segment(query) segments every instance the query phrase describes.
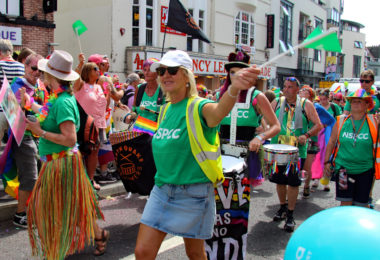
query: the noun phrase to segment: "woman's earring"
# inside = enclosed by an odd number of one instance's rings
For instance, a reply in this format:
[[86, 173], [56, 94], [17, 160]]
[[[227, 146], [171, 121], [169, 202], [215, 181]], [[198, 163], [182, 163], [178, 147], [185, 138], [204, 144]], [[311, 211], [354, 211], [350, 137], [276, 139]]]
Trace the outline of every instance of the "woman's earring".
[[187, 89], [188, 88], [190, 87], [190, 83], [188, 81], [186, 84]]

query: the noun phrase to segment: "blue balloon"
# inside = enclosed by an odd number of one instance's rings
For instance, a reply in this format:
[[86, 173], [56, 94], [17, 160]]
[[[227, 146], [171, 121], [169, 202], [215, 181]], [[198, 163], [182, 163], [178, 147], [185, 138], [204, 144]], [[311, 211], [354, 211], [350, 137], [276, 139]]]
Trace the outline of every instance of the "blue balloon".
[[351, 259], [363, 259], [367, 260], [376, 259], [380, 259], [380, 212], [365, 208], [353, 206], [342, 206], [324, 210], [312, 216], [299, 226], [294, 233], [288, 243], [285, 252], [284, 260], [319, 260], [334, 259], [332, 260], [342, 259], [346, 260]]

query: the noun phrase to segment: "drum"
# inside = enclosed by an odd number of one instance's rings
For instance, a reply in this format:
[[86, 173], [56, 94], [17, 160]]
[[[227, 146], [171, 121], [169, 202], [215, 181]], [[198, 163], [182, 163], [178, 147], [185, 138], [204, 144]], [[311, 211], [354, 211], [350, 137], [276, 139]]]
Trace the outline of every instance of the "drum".
[[117, 165], [118, 172], [125, 188], [127, 192], [137, 193], [141, 195], [149, 195], [154, 185], [154, 178], [156, 171], [156, 169], [153, 157], [151, 144], [152, 136], [132, 131], [123, 131], [110, 134], [110, 140]]
[[277, 165], [286, 165], [289, 163], [296, 163], [298, 160], [298, 148], [294, 146], [287, 145], [281, 144], [265, 144], [267, 145], [263, 145], [264, 155], [264, 161], [269, 162], [271, 163], [276, 162]]
[[205, 246], [208, 259], [244, 259], [247, 241], [247, 233], [250, 198], [250, 186], [248, 178], [245, 175], [245, 170], [247, 166], [244, 158], [234, 157], [235, 156], [222, 155], [222, 160], [223, 172], [226, 178], [224, 182], [215, 188], [216, 212], [217, 213], [214, 228], [213, 237], [205, 241]]
[[222, 162], [223, 172], [226, 178], [227, 177], [232, 177], [232, 175], [242, 173], [246, 168], [246, 164], [244, 158], [238, 158], [233, 156], [223, 155], [222, 156]]

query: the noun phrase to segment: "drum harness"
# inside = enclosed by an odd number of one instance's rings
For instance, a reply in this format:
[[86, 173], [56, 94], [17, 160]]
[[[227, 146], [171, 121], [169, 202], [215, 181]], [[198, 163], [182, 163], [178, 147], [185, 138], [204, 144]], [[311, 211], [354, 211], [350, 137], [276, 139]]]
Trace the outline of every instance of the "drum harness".
[[[245, 163], [247, 158], [248, 152], [248, 142], [245, 142], [238, 146], [236, 143], [237, 123], [238, 109], [249, 109], [251, 101], [251, 97], [256, 87], [253, 87], [248, 90], [245, 102], [243, 103], [236, 103], [232, 109], [231, 112], [230, 135], [230, 139], [229, 143], [223, 143], [221, 149], [226, 155], [230, 155], [239, 158], [244, 158]], [[227, 179], [231, 179], [233, 182], [232, 188], [237, 187], [237, 182], [241, 182], [241, 178], [238, 172], [235, 169], [232, 173], [228, 173], [225, 177]]]

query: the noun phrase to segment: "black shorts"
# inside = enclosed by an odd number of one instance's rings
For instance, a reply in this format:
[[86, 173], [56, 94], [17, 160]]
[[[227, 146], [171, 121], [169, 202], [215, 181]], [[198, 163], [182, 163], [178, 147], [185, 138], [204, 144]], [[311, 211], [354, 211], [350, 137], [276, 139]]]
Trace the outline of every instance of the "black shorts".
[[307, 155], [308, 154], [317, 154], [320, 150], [319, 145], [318, 147], [318, 142], [310, 141], [308, 145]]
[[301, 160], [301, 167], [298, 171], [294, 170], [289, 171], [288, 175], [285, 175], [286, 170], [287, 166], [278, 166], [279, 172], [277, 173], [271, 174], [269, 177], [269, 181], [277, 184], [284, 185], [288, 185], [293, 187], [297, 187], [301, 185], [301, 180], [299, 176], [299, 170], [302, 169], [304, 164], [305, 160], [303, 157]]
[[359, 174], [347, 174], [347, 189], [343, 190], [339, 184], [341, 182], [340, 179], [339, 173], [336, 173], [336, 200], [341, 201], [352, 201], [354, 205], [363, 206], [367, 205], [369, 200], [369, 196], [374, 178], [374, 168]]

